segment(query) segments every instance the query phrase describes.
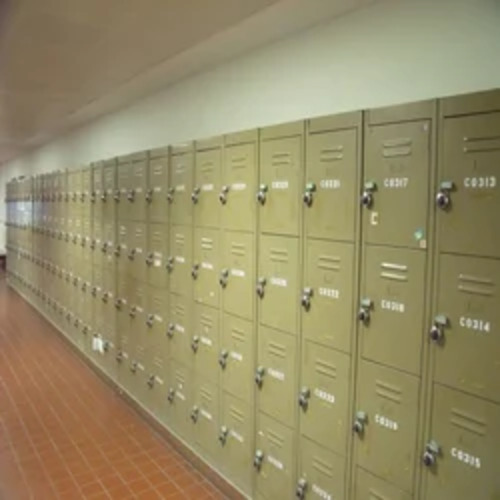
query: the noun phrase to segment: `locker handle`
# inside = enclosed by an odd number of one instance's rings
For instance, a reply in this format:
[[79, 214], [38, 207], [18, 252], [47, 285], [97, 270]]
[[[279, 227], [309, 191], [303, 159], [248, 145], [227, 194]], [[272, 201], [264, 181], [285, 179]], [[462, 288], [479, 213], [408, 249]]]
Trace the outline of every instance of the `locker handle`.
[[130, 250], [128, 254], [128, 259], [130, 260], [134, 260], [136, 252], [136, 249], [134, 248]]
[[116, 362], [121, 363], [123, 360], [123, 353], [120, 349], [117, 353], [116, 358], [115, 356]]
[[370, 312], [373, 306], [372, 300], [368, 299], [362, 299], [360, 308], [358, 312], [358, 317], [359, 321], [360, 321], [365, 324], [365, 325], [369, 323], [370, 319]]
[[258, 366], [256, 370], [255, 377], [255, 382], [259, 388], [259, 389], [262, 387], [264, 378], [266, 371], [264, 367], [262, 366]]
[[136, 192], [135, 189], [130, 189], [127, 193], [127, 200], [130, 202], [134, 202], [135, 200], [135, 196]]
[[363, 411], [360, 411], [356, 412], [355, 420], [352, 428], [354, 432], [360, 436], [364, 435], [365, 425], [367, 424], [368, 420], [368, 415]]
[[198, 278], [199, 266], [200, 268], [199, 264], [193, 264], [192, 268], [191, 273], [192, 278], [196, 280]]
[[298, 481], [296, 488], [296, 496], [299, 500], [303, 500], [305, 498], [308, 484], [306, 479], [301, 477]]
[[440, 453], [440, 446], [435, 440], [431, 440], [426, 444], [424, 452], [422, 458], [423, 464], [427, 467], [431, 467], [436, 464], [437, 458]]
[[175, 324], [170, 322], [167, 328], [167, 336], [170, 338], [172, 338], [174, 334], [175, 328]]
[[268, 186], [264, 184], [260, 184], [259, 189], [256, 195], [256, 198], [258, 202], [262, 205], [264, 205], [266, 201], [266, 194], [268, 190]]
[[174, 267], [174, 259], [173, 257], [169, 257], [167, 260], [166, 269], [170, 272], [172, 272]]
[[95, 286], [93, 287], [92, 288], [91, 293], [93, 297], [96, 297], [97, 293], [97, 287]]
[[225, 205], [227, 201], [227, 195], [230, 189], [231, 188], [227, 185], [223, 185], [221, 191], [219, 194], [219, 200], [221, 204]]
[[442, 343], [444, 340], [444, 329], [449, 325], [449, 321], [447, 317], [443, 315], [439, 315], [434, 318], [433, 324], [429, 332], [430, 339], [436, 343]]
[[147, 383], [148, 387], [152, 389], [154, 387], [155, 379], [155, 375], [150, 375], [148, 378]]
[[220, 274], [219, 281], [220, 286], [223, 288], [225, 288], [226, 287], [228, 282], [229, 270], [227, 269], [223, 269]]
[[170, 204], [171, 203], [174, 201], [175, 188], [172, 187], [168, 189], [167, 196], [167, 200]]
[[110, 295], [109, 292], [105, 292], [102, 296], [102, 301], [105, 303], [107, 303]]
[[199, 345], [200, 339], [201, 338], [197, 335], [196, 335], [192, 337], [191, 348], [195, 354], [196, 353], [197, 353]]
[[311, 304], [311, 299], [313, 295], [313, 289], [309, 287], [307, 287], [303, 289], [303, 293], [301, 299], [301, 304], [307, 312], [308, 311], [309, 311]]
[[222, 350], [219, 356], [218, 362], [221, 368], [224, 369], [226, 368], [228, 356], [229, 356], [229, 352], [226, 350]]
[[194, 406], [190, 414], [190, 417], [193, 423], [197, 423], [198, 418], [199, 414], [199, 408], [196, 406]]
[[229, 430], [225, 425], [221, 426], [219, 434], [218, 439], [222, 446], [224, 446], [226, 443]]
[[307, 387], [303, 387], [300, 392], [299, 394], [298, 403], [301, 408], [305, 411], [307, 410], [310, 396], [310, 389]]
[[103, 346], [103, 348], [104, 352], [108, 352], [109, 350], [109, 341], [104, 341]]
[[199, 195], [201, 191], [200, 187], [195, 187], [192, 192], [191, 195], [191, 199], [194, 204], [196, 204], [197, 203], [199, 199]]
[[153, 199], [153, 189], [149, 188], [146, 192], [145, 198], [148, 203], [151, 203]]
[[256, 471], [260, 471], [264, 457], [264, 453], [263, 451], [258, 449], [255, 453], [253, 463], [254, 467], [258, 470]]
[[154, 314], [149, 314], [146, 321], [146, 325], [150, 328], [152, 328], [154, 324]]
[[146, 259], [146, 263], [149, 267], [150, 266], [153, 264], [154, 260], [154, 255], [151, 251], [151, 253], [149, 253]]
[[129, 311], [129, 315], [131, 318], [135, 318], [136, 317], [137, 307], [135, 306], [131, 306], [130, 310]]
[[110, 245], [109, 246], [109, 242], [103, 242], [101, 246], [101, 251], [104, 253], [106, 253], [108, 249], [108, 248]]
[[79, 318], [75, 318], [74, 323], [74, 327], [78, 328], [80, 324], [80, 320]]
[[440, 188], [436, 196], [436, 206], [442, 210], [446, 210], [450, 208], [451, 204], [451, 197], [450, 193], [454, 190], [455, 187], [453, 182], [449, 181], [444, 181], [440, 183]]
[[168, 391], [167, 400], [171, 403], [173, 403], [175, 396], [175, 389], [171, 388], [170, 387]]
[[120, 298], [119, 298], [115, 300], [114, 304], [116, 309], [121, 310], [122, 306], [125, 302], [125, 300]]
[[131, 365], [130, 366], [130, 370], [132, 373], [136, 373], [137, 369], [138, 362], [136, 361], [132, 361]]
[[103, 191], [102, 195], [101, 196], [101, 201], [105, 203], [106, 201], [107, 203], [107, 192]]
[[265, 286], [267, 281], [265, 277], [259, 277], [258, 279], [258, 283], [256, 288], [256, 292], [260, 299], [261, 297], [261, 300], [264, 296], [265, 290]]
[[83, 202], [85, 201], [86, 195], [85, 193], [81, 193], [80, 197], [80, 201]]
[[305, 189], [305, 191], [303, 195], [303, 202], [304, 202], [306, 206], [310, 207], [312, 205], [313, 201], [313, 194], [316, 190], [316, 185], [313, 183], [307, 183]]
[[361, 195], [361, 203], [364, 207], [369, 208], [371, 208], [373, 204], [373, 194], [376, 190], [377, 187], [375, 182], [367, 181], [369, 182], [365, 182], [364, 187], [363, 193]]
[[119, 202], [120, 200], [121, 195], [121, 191], [118, 189], [117, 188], [114, 192], [113, 198], [115, 202]]

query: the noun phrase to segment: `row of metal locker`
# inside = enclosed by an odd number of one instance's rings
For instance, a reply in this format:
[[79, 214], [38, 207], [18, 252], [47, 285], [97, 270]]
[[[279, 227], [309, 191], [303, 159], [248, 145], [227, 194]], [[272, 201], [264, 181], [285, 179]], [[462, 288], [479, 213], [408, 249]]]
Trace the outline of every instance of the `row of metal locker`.
[[83, 168], [9, 182], [7, 193], [8, 280], [121, 387], [248, 496], [270, 500], [278, 498], [371, 499], [490, 499], [500, 495], [500, 436], [495, 426], [500, 416], [498, 309], [500, 270], [499, 198], [496, 169], [500, 159], [500, 91], [491, 91], [279, 125], [108, 160]]

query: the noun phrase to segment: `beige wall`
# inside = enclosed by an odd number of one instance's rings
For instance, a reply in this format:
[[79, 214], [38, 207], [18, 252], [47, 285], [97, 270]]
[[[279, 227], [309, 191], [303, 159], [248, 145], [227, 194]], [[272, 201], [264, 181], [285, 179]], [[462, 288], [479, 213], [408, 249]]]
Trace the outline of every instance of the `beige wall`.
[[[4, 180], [23, 173], [34, 173], [86, 163], [94, 160], [189, 139], [318, 115], [485, 89], [500, 87], [500, 65], [493, 60], [500, 52], [500, 0], [389, 0], [378, 2], [366, 9], [348, 15], [241, 57], [207, 72], [192, 77], [118, 112], [104, 117], [4, 166], [0, 173], [0, 193], [3, 199]], [[0, 234], [0, 249], [4, 244], [4, 230]]]

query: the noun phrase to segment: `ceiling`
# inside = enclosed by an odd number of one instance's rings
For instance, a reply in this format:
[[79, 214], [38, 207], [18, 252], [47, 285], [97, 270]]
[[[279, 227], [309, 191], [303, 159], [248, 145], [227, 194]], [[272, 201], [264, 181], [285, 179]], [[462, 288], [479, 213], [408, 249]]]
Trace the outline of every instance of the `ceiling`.
[[173, 82], [238, 54], [364, 5], [371, 0], [0, 0], [0, 164], [77, 126], [160, 89]]

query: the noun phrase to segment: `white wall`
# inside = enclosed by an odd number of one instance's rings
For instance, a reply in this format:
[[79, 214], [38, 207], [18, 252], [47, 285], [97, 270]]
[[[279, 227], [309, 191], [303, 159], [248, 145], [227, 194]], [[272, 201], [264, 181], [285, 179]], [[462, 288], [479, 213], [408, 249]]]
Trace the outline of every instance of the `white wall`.
[[[386, 0], [251, 53], [201, 74], [196, 75], [116, 113], [106, 116], [6, 165], [0, 173], [1, 181], [23, 173], [35, 173], [87, 163], [94, 160], [190, 139], [319, 115], [484, 89], [500, 87], [500, 0]], [[3, 245], [3, 231], [0, 235], [0, 249]]]

